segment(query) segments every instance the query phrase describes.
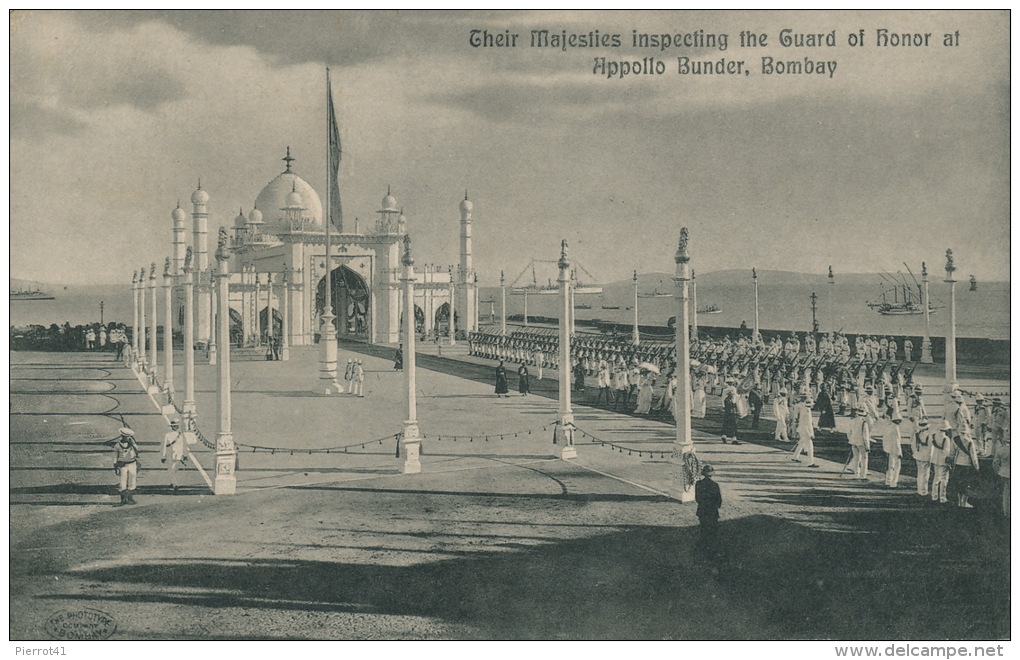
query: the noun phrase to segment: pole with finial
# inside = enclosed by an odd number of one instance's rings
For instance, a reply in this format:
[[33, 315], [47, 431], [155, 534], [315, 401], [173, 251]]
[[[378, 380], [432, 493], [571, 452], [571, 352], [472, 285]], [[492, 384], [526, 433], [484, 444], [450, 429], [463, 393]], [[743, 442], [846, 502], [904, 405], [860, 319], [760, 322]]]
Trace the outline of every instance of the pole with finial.
[[236, 478], [234, 473], [237, 455], [235, 440], [232, 432], [230, 336], [229, 295], [229, 262], [228, 235], [225, 227], [219, 227], [218, 246], [215, 255], [218, 268], [215, 275], [218, 303], [216, 328], [220, 350], [218, 361], [218, 404], [219, 430], [216, 437], [216, 462], [213, 492], [217, 495], [232, 495], [236, 493]]
[[638, 277], [635, 269], [633, 272], [633, 317], [632, 342], [635, 346], [640, 344], [639, 318], [638, 307]]
[[834, 340], [837, 331], [835, 315], [834, 276], [832, 266], [829, 264], [827, 279], [829, 291], [830, 323], [830, 327], [829, 331]]
[[928, 278], [928, 272], [926, 266], [926, 262], [922, 262], [923, 304], [925, 328], [921, 346], [921, 363], [929, 364], [933, 363], [931, 338], [930, 333], [930, 310]]
[[133, 314], [132, 339], [132, 363], [137, 363], [139, 356], [140, 335], [139, 314], [139, 281], [137, 272], [132, 272], [132, 279]]
[[138, 361], [140, 369], [144, 372], [147, 372], [146, 348], [148, 327], [146, 321], [146, 269], [144, 265], [139, 272], [139, 340]]
[[185, 297], [184, 308], [184, 330], [185, 390], [183, 411], [189, 418], [193, 418], [196, 410], [195, 395], [195, 355], [194, 348], [195, 344], [194, 327], [194, 287], [192, 263], [194, 254], [191, 246], [187, 246], [183, 263], [183, 288]]
[[404, 296], [405, 300], [403, 317], [404, 331], [403, 367], [405, 378], [407, 401], [407, 416], [404, 422], [401, 443], [403, 462], [400, 470], [405, 474], [421, 473], [420, 453], [421, 443], [420, 431], [416, 419], [416, 375], [414, 295], [415, 274], [413, 258], [411, 254], [411, 239], [409, 233], [403, 236], [404, 248], [401, 262], [404, 269], [402, 280], [404, 287]]
[[573, 443], [574, 429], [571, 402], [571, 359], [569, 306], [570, 308], [570, 263], [568, 257], [568, 245], [565, 239], [561, 241], [561, 252], [558, 262], [559, 272], [558, 281], [560, 290], [561, 304], [559, 324], [558, 371], [559, 380], [558, 417], [553, 440], [557, 444], [559, 457], [564, 460], [577, 457], [576, 450]]
[[281, 295], [282, 332], [280, 350], [280, 357], [281, 361], [285, 361], [289, 360], [290, 346], [291, 322], [291, 316], [290, 301], [291, 295], [290, 274], [288, 265], [284, 262], [283, 269]]
[[754, 327], [753, 331], [752, 344], [756, 345], [760, 344], [759, 306], [758, 279], [756, 268], [752, 268], [752, 275], [754, 294]]
[[955, 290], [956, 280], [954, 274], [956, 269], [952, 249], [946, 249], [945, 282], [949, 285], [949, 315], [947, 331], [945, 352], [946, 386], [951, 392], [958, 387], [957, 378], [956, 349], [956, 319]]
[[450, 298], [449, 311], [449, 345], [453, 347], [456, 343], [456, 325], [455, 321], [456, 317], [455, 302], [456, 299], [455, 278], [452, 265], [449, 269], [449, 294]]
[[158, 327], [156, 281], [156, 263], [152, 261], [150, 270], [148, 286], [151, 300], [151, 306], [149, 358], [150, 374], [151, 383], [154, 388], [158, 372], [158, 352], [157, 329]]
[[688, 231], [686, 227], [682, 227], [675, 257], [676, 269], [674, 279], [676, 286], [675, 293], [677, 309], [675, 327], [676, 364], [675, 369], [677, 384], [674, 396], [676, 431], [673, 459], [680, 464], [674, 466], [673, 488], [677, 493], [681, 502], [690, 502], [694, 500], [694, 485], [699, 475], [693, 473], [697, 465], [691, 428], [691, 390], [688, 288], [689, 274]]
[[506, 336], [506, 288], [504, 271], [500, 270], [501, 309], [500, 332], [502, 336]]
[[[332, 174], [329, 148], [327, 149], [326, 166], [327, 173], [326, 198], [325, 259], [324, 309], [321, 319], [323, 350], [320, 366], [320, 391], [326, 395], [342, 394], [343, 390], [337, 379], [337, 337], [333, 322], [335, 318], [332, 305], [332, 290], [331, 283], [333, 267], [331, 251], [331, 227], [332, 223], [331, 184], [328, 179]], [[326, 109], [327, 137], [331, 133], [330, 121], [331, 91], [329, 70], [327, 67], [327, 88]]]
[[164, 305], [164, 368], [165, 372], [164, 383], [164, 391], [167, 395], [168, 403], [174, 391], [173, 376], [174, 365], [173, 360], [173, 294], [174, 276], [171, 272], [171, 260], [169, 256], [165, 258], [163, 275]]
[[694, 269], [691, 269], [690, 291], [691, 291], [690, 311], [691, 315], [691, 341], [698, 341], [698, 327], [697, 304], [697, 294], [696, 277]]

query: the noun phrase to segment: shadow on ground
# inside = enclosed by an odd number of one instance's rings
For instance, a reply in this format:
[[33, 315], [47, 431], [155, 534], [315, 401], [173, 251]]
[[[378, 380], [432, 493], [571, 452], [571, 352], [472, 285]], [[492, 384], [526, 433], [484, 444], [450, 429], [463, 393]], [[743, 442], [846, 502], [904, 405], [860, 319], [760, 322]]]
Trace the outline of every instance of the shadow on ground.
[[[63, 593], [41, 596], [45, 599], [169, 604], [214, 608], [226, 607], [421, 616], [468, 626], [485, 639], [866, 639], [1003, 638], [1009, 636], [1009, 584], [997, 577], [1008, 573], [1008, 540], [994, 530], [976, 530], [954, 510], [855, 514], [872, 533], [865, 535], [826, 531], [767, 516], [755, 516], [724, 522], [720, 540], [721, 555], [708, 557], [696, 549], [697, 529], [641, 525], [539, 545], [514, 543], [500, 551], [484, 550], [408, 566], [295, 559], [160, 559], [91, 570], [53, 571], [54, 565], [23, 555], [12, 570], [49, 580], [50, 574], [93, 584], [89, 594]], [[353, 633], [337, 628], [334, 638], [345, 639]], [[974, 562], [989, 569], [973, 571]]]

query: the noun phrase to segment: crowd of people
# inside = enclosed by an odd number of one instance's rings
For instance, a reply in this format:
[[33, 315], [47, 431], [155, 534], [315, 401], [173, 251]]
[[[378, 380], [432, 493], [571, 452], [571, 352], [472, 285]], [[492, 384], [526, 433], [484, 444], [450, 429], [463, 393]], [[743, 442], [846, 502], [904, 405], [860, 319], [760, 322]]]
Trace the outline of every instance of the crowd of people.
[[[970, 508], [969, 495], [976, 486], [975, 474], [984, 461], [1002, 480], [1003, 510], [1008, 516], [1010, 430], [1008, 413], [1001, 399], [975, 395], [973, 411], [958, 388], [943, 392], [944, 419], [929, 418], [921, 385], [912, 380], [918, 356], [909, 337], [900, 345], [893, 337], [857, 336], [852, 340], [841, 332], [815, 338], [809, 334], [802, 340], [794, 334], [756, 339], [745, 334], [707, 338], [691, 341], [691, 416], [706, 418], [709, 397], [718, 395], [722, 411], [721, 442], [739, 444], [738, 420], [748, 418], [750, 430], [758, 430], [764, 412], [775, 421], [774, 441], [793, 444], [790, 459], [815, 468], [814, 441], [818, 433], [835, 433], [838, 417], [843, 417], [850, 453], [846, 466], [858, 479], [866, 479], [871, 451], [881, 449], [887, 460], [885, 487], [898, 488], [903, 456], [907, 453], [918, 464], [917, 493], [944, 504], [952, 496], [959, 507]], [[675, 345], [661, 340], [634, 345], [627, 338], [577, 334], [570, 343], [574, 390], [586, 392], [587, 378], [595, 380], [589, 404], [637, 414], [676, 417]], [[470, 354], [499, 361], [496, 379], [498, 397], [509, 394], [505, 363], [518, 363], [521, 393], [526, 393], [529, 364], [539, 371], [558, 368], [558, 335], [517, 331], [506, 336], [495, 333], [473, 333], [470, 337]]]
[[10, 326], [10, 344], [12, 350], [65, 351], [118, 351], [118, 357], [123, 345], [129, 343], [130, 332], [126, 325], [118, 323], [95, 323], [72, 326], [68, 321], [61, 325], [53, 324], [49, 326], [35, 325], [20, 327]]

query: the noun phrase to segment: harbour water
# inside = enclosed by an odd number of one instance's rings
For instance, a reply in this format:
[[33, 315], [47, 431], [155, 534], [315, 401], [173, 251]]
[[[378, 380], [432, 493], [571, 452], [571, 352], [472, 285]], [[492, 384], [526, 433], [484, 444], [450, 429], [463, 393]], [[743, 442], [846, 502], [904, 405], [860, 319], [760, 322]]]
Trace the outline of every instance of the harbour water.
[[[878, 287], [862, 278], [860, 282], [838, 282], [832, 289], [832, 305], [826, 280], [770, 282], [764, 273], [759, 283], [759, 318], [762, 329], [807, 331], [812, 327], [811, 293], [818, 293], [816, 315], [821, 332], [828, 331], [833, 326], [849, 333], [923, 335], [924, 315], [885, 316], [868, 307], [866, 301], [876, 299]], [[131, 287], [127, 286], [71, 286], [53, 288], [55, 300], [10, 301], [10, 326], [62, 324], [66, 321], [72, 325], [99, 322], [100, 302], [104, 303], [104, 321], [130, 323], [132, 316]], [[969, 292], [966, 280], [956, 284], [957, 336], [1008, 340], [1010, 327], [1009, 282], [980, 282], [977, 291]], [[698, 277], [698, 308], [717, 306], [721, 311], [715, 314], [699, 314], [699, 324], [736, 328], [743, 322], [753, 326], [753, 289], [750, 281], [736, 284], [725, 277], [713, 278], [714, 272]], [[597, 319], [624, 324], [633, 323], [633, 290], [629, 283], [605, 285], [603, 294], [576, 295], [577, 319]], [[642, 298], [638, 299], [639, 324], [650, 326], [664, 326], [675, 313], [675, 303], [672, 297]], [[557, 295], [528, 295], [528, 315], [556, 318], [558, 314]], [[500, 293], [498, 287], [481, 287], [480, 319], [484, 323], [490, 320], [490, 312], [498, 321]], [[673, 291], [668, 277], [642, 276], [639, 292]], [[944, 336], [949, 310], [944, 307], [931, 314], [931, 332], [933, 336]], [[507, 315], [524, 313], [524, 295], [511, 295], [507, 289]], [[932, 300], [944, 304], [948, 302], [948, 285], [939, 281], [930, 284]]]

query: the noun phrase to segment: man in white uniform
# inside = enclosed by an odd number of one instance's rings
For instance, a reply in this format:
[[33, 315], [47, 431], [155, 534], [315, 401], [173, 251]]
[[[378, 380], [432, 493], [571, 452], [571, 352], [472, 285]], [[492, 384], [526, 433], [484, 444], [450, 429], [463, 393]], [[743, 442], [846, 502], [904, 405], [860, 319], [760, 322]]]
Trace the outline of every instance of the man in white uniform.
[[[170, 484], [174, 492], [178, 491], [179, 487], [177, 476], [177, 471], [183, 464], [186, 458], [187, 445], [185, 435], [180, 429], [180, 423], [176, 418], [170, 421], [171, 430], [165, 434], [161, 454], [161, 463], [166, 464]], [[168, 458], [170, 462], [167, 464]]]

